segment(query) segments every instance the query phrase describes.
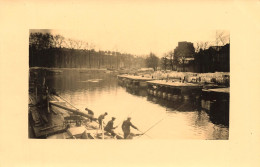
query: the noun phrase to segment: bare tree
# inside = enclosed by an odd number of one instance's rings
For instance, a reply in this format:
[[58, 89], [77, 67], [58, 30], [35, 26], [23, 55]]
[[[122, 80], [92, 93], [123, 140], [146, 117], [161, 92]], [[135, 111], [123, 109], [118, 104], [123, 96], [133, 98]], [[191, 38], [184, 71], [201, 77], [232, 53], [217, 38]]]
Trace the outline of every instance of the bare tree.
[[80, 49], [84, 47], [84, 45], [83, 47], [84, 42], [80, 40], [76, 40], [74, 41], [75, 45], [75, 49]]
[[72, 39], [70, 38], [66, 40], [65, 43], [67, 48], [71, 49], [75, 49], [76, 47], [76, 42]]
[[150, 53], [150, 54], [146, 59], [147, 68], [148, 67], [155, 69], [153, 70], [156, 71], [159, 63], [159, 59], [154, 53]]
[[216, 46], [218, 46], [222, 45], [222, 46], [230, 42], [230, 36], [228, 31], [216, 31], [216, 39], [215, 43], [216, 41]]
[[166, 70], [168, 66], [168, 61], [167, 56], [165, 53], [164, 57], [162, 57], [160, 61], [161, 61], [162, 70], [163, 68], [166, 72]]
[[56, 48], [61, 48], [64, 42], [65, 38], [63, 36], [59, 35], [55, 35], [53, 39], [54, 45]]
[[170, 58], [170, 63], [171, 69], [173, 72], [174, 68], [174, 51], [170, 51], [168, 54], [168, 55]]
[[196, 43], [194, 47], [195, 48], [195, 52], [197, 52], [197, 53], [202, 49], [203, 50], [208, 49], [209, 45], [210, 46], [208, 41], [204, 42], [200, 41], [202, 42], [196, 42]]
[[84, 51], [88, 49], [89, 45], [88, 42], [82, 41], [82, 46], [81, 46]]

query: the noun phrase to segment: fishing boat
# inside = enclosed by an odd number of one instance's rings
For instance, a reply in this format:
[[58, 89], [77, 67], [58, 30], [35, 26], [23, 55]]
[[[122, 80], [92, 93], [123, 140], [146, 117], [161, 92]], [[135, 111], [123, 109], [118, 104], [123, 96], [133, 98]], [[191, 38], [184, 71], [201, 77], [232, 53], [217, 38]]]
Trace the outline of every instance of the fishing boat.
[[[58, 95], [52, 95], [48, 95], [48, 107], [47, 111], [43, 112], [38, 111], [37, 108], [31, 109], [32, 123], [33, 121], [32, 128], [37, 138], [56, 139], [123, 139], [123, 137], [118, 134], [114, 137], [109, 133], [103, 130], [99, 129], [99, 125], [96, 118], [92, 115], [84, 111], [81, 111], [75, 107], [63, 98]], [[45, 122], [41, 121], [45, 119]]]

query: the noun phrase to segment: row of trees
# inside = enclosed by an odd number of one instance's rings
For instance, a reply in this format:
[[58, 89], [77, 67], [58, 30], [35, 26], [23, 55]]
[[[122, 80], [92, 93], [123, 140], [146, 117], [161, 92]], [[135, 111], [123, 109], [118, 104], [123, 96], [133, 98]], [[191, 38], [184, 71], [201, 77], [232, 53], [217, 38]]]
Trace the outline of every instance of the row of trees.
[[[152, 68], [156, 71], [159, 67], [164, 70], [173, 70], [182, 69], [183, 72], [187, 66], [197, 66], [196, 68], [198, 72], [205, 71], [209, 71], [206, 69], [217, 70], [222, 70], [222, 65], [218, 63], [221, 62], [213, 59], [219, 59], [223, 62], [225, 61], [229, 63], [229, 55], [225, 59], [226, 51], [229, 54], [229, 46], [220, 51], [221, 46], [230, 43], [229, 35], [226, 35], [224, 31], [216, 32], [216, 39], [213, 43], [207, 42], [198, 42], [194, 44], [187, 42], [179, 42], [179, 45], [175, 49], [168, 52], [160, 59], [154, 53], [150, 53], [148, 57], [144, 58], [125, 53], [106, 51], [96, 51], [95, 46], [84, 41], [68, 39], [60, 35], [53, 35], [49, 33], [30, 33], [29, 42], [29, 63], [30, 67], [36, 66], [43, 67], [77, 68], [112, 68], [116, 69], [121, 68], [135, 68], [148, 67]], [[215, 61], [214, 68], [204, 67], [212, 61]], [[225, 64], [225, 72], [230, 68]], [[194, 58], [194, 61], [188, 61], [188, 58]]]
[[30, 67], [38, 66], [39, 67], [45, 67], [80, 68], [139, 68], [145, 66], [145, 60], [144, 58], [125, 53], [106, 51], [95, 51], [95, 46], [84, 41], [68, 39], [60, 35], [53, 35], [49, 33], [39, 33], [30, 33], [29, 42], [29, 63]]

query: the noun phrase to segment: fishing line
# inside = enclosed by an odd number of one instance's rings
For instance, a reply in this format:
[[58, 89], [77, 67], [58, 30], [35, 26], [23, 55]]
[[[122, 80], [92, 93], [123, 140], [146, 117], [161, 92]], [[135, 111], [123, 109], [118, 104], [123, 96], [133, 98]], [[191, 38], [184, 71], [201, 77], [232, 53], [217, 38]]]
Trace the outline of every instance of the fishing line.
[[73, 107], [78, 110], [78, 108], [77, 108], [65, 99], [56, 93], [56, 95], [65, 101]]
[[[167, 114], [166, 116], [154, 124], [151, 126], [153, 127], [151, 127], [142, 134], [144, 135], [145, 134], [154, 127], [167, 117], [169, 116]], [[185, 106], [185, 103], [179, 106], [179, 107], [174, 110], [176, 110], [183, 106], [184, 104]], [[143, 135], [138, 136], [140, 137]]]

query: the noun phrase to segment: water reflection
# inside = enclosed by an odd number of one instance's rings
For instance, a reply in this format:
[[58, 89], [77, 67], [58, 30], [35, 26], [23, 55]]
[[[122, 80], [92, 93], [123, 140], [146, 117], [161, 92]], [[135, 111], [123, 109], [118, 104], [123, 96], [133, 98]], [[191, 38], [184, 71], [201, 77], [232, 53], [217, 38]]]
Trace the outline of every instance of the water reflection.
[[203, 110], [207, 112], [209, 114], [210, 120], [213, 123], [217, 125], [223, 125], [227, 127], [229, 127], [229, 94], [221, 94], [217, 96], [211, 94], [210, 98], [208, 95], [202, 94], [202, 98], [201, 103], [203, 106]]
[[180, 100], [178, 99], [170, 101], [165, 99], [158, 98], [153, 96], [147, 96], [147, 100], [153, 103], [155, 103], [167, 108], [168, 111], [185, 111], [183, 112], [196, 111], [201, 110], [200, 103], [197, 101], [188, 100], [186, 101]]
[[147, 89], [140, 89], [126, 88], [126, 92], [127, 92], [133, 95], [139, 96], [146, 97], [148, 94], [146, 90]]
[[[168, 96], [164, 98], [161, 96], [158, 97], [158, 92], [155, 97], [154, 93], [149, 93], [150, 90], [145, 89], [141, 88], [137, 88], [129, 87], [129, 86], [125, 88], [127, 92], [133, 95], [138, 96], [147, 97], [147, 101], [154, 103], [166, 108], [166, 110], [170, 112], [172, 111], [191, 112], [198, 111], [199, 115], [198, 114], [198, 118], [203, 109], [204, 113], [208, 115], [209, 120], [213, 123], [217, 125], [222, 125], [226, 127], [229, 127], [229, 95], [223, 94], [225, 95], [215, 96], [211, 94], [210, 96], [202, 93], [203, 94], [198, 95], [193, 93], [194, 94], [185, 95], [186, 97], [185, 99], [183, 95], [174, 95], [170, 97], [172, 98], [166, 98], [170, 96]], [[121, 84], [120, 85], [121, 87], [125, 87], [125, 85]]]
[[[59, 74], [46, 75], [46, 82], [49, 87], [57, 90], [60, 95], [83, 111], [85, 107], [87, 107], [94, 111], [96, 116], [107, 111], [109, 114], [105, 121], [106, 122], [111, 119], [112, 115], [116, 117], [115, 125], [119, 126], [116, 130], [117, 133], [122, 133], [120, 126], [122, 122], [129, 116], [132, 116], [132, 121], [140, 130], [145, 131], [161, 119], [163, 120], [147, 132], [147, 135], [154, 139], [228, 139], [228, 117], [223, 122], [223, 114], [215, 107], [216, 113], [211, 110], [207, 111], [203, 109], [201, 99], [196, 99], [190, 98], [183, 100], [182, 98], [174, 97], [170, 100], [159, 98], [149, 95], [146, 89], [139, 89], [127, 88], [123, 86], [118, 86], [117, 79], [114, 75], [100, 71], [91, 71], [81, 72], [78, 70], [63, 70], [63, 72]], [[219, 107], [223, 107], [219, 104], [213, 104]], [[141, 133], [137, 131], [132, 130], [133, 133]], [[139, 138], [146, 138], [146, 135]], [[224, 107], [222, 111], [227, 110]]]
[[59, 75], [49, 76], [46, 78], [48, 86], [49, 85], [50, 85], [58, 91], [63, 92], [69, 91], [70, 93], [75, 92], [87, 91], [90, 92], [98, 90], [99, 91], [104, 91], [102, 90], [108, 91], [112, 90], [116, 88], [116, 81], [115, 76], [111, 74], [107, 74], [103, 71], [97, 71], [93, 70], [89, 72], [85, 72], [83, 73], [79, 71], [68, 70], [64, 70], [62, 74], [63, 75]]

